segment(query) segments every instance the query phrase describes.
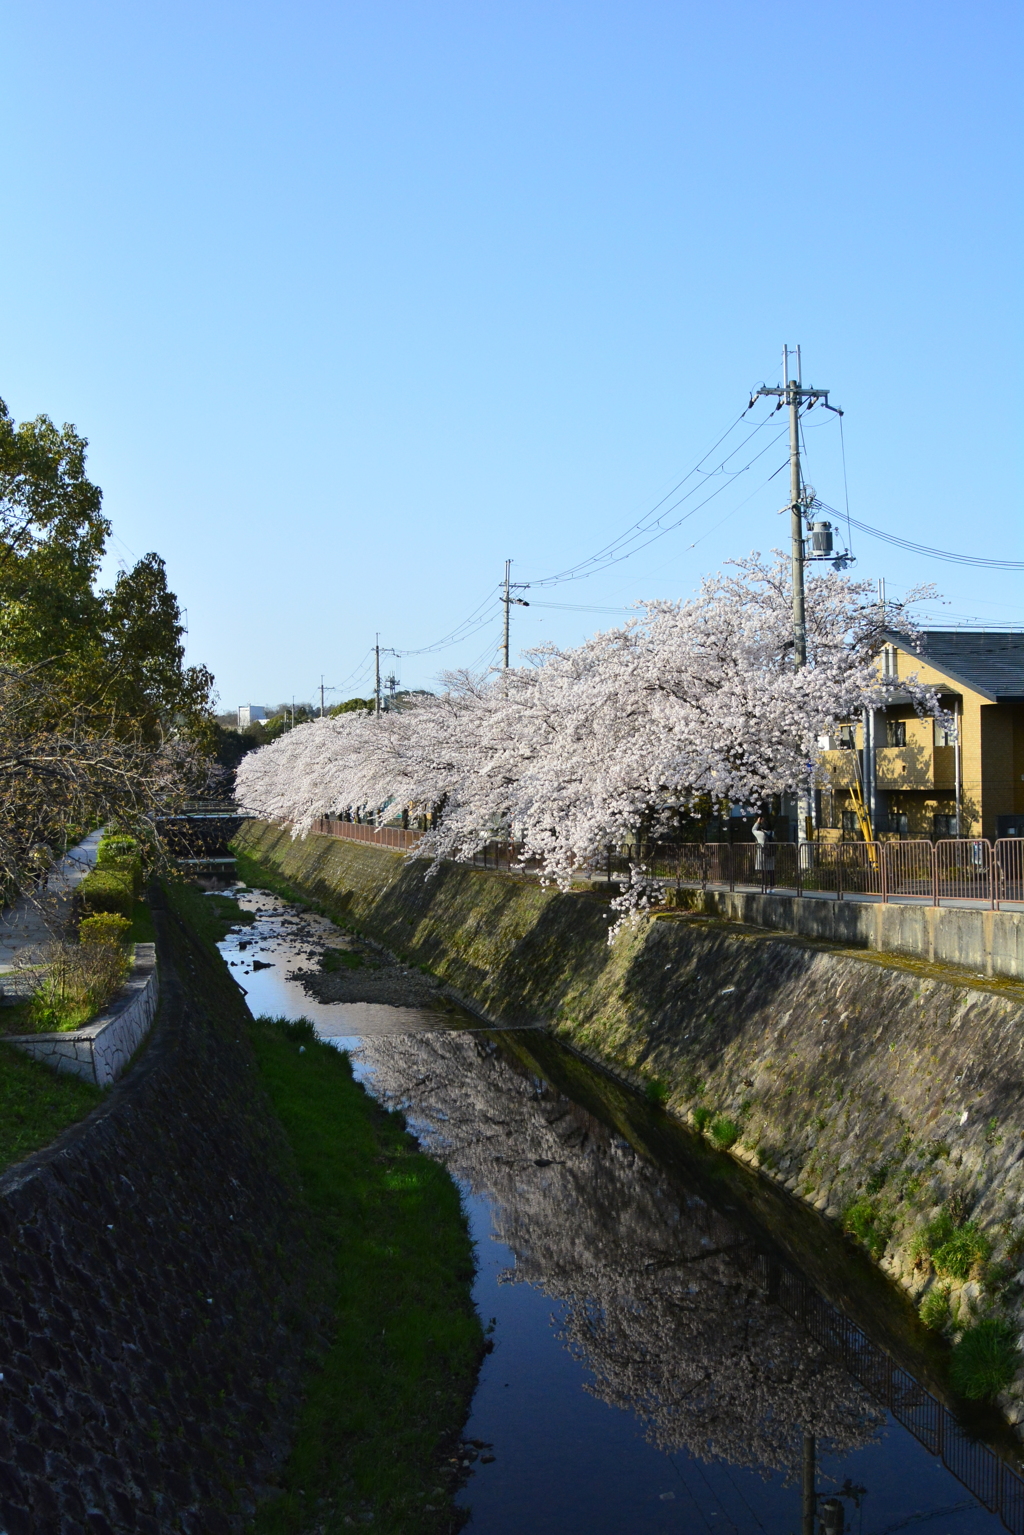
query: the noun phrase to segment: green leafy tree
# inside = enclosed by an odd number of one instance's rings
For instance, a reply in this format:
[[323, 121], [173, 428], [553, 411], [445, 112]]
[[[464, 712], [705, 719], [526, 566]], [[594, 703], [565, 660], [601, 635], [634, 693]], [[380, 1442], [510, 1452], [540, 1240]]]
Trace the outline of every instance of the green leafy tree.
[[211, 753], [214, 745], [213, 717], [213, 676], [205, 666], [184, 666], [183, 626], [177, 597], [168, 589], [164, 561], [152, 552], [141, 558], [132, 570], [119, 573], [113, 590], [103, 594], [103, 635], [105, 674], [102, 682], [114, 721], [140, 732], [150, 743], [169, 733], [182, 735]]
[[60, 429], [45, 415], [17, 426], [0, 400], [0, 655], [24, 665], [59, 660], [64, 671], [96, 664], [103, 605], [94, 587], [110, 525], [101, 513], [101, 491], [85, 476], [85, 440], [69, 424]]
[[59, 853], [87, 827], [109, 819], [144, 833], [153, 811], [202, 790], [209, 777], [213, 740], [212, 677], [205, 667], [186, 667], [178, 601], [168, 588], [163, 560], [151, 553], [119, 575], [111, 591], [99, 591], [96, 581], [110, 526], [101, 511], [102, 494], [85, 473], [86, 442], [70, 424], [59, 429], [46, 415], [18, 425], [0, 400], [0, 884], [4, 892], [35, 884], [51, 853]]

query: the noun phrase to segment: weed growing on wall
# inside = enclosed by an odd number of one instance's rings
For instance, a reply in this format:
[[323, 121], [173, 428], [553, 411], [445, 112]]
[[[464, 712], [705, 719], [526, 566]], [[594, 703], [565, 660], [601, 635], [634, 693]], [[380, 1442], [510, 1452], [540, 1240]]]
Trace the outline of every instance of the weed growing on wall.
[[730, 1149], [739, 1138], [740, 1128], [735, 1121], [725, 1115], [720, 1115], [713, 1120], [710, 1129], [711, 1137], [717, 1148], [724, 1151]]
[[954, 1348], [951, 1363], [951, 1378], [955, 1391], [971, 1400], [991, 1400], [1012, 1381], [1019, 1362], [1019, 1351], [1016, 1344], [1016, 1328], [1007, 1320], [988, 1316], [965, 1331]]
[[956, 1217], [962, 1211], [962, 1202], [950, 1200], [947, 1205], [924, 1229], [915, 1240], [911, 1250], [915, 1260], [928, 1257], [940, 1275], [962, 1282], [970, 1278], [983, 1278], [984, 1267], [992, 1252], [992, 1242], [974, 1221], [957, 1222]]
[[848, 1206], [843, 1215], [843, 1230], [865, 1245], [876, 1259], [883, 1254], [894, 1224], [893, 1216], [869, 1199], [863, 1199], [854, 1202]]
[[935, 1285], [928, 1292], [922, 1301], [919, 1310], [919, 1314], [924, 1325], [932, 1330], [941, 1332], [945, 1330], [951, 1319], [948, 1288], [943, 1285]]

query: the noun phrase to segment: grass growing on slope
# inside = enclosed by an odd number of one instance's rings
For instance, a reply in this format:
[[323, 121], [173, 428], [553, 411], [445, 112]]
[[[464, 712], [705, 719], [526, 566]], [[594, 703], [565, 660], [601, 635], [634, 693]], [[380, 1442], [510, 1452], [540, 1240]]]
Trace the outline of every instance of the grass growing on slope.
[[471, 1396], [483, 1345], [482, 1330], [471, 1303], [472, 1249], [456, 1186], [443, 1168], [419, 1152], [400, 1117], [384, 1110], [354, 1081], [347, 1055], [317, 1041], [311, 1025], [259, 1019], [252, 1027], [253, 1041], [266, 1088], [294, 1149], [303, 1187], [333, 1269], [335, 1333], [325, 1361], [311, 1382], [294, 1449], [283, 1478], [284, 1494], [260, 1509], [254, 1528], [262, 1535], [330, 1534], [364, 1524], [385, 1535], [429, 1535], [456, 1530], [463, 1519], [450, 1498], [456, 1482], [454, 1469], [440, 1470], [445, 1454], [451, 1454]]
[[234, 849], [237, 878], [253, 889], [263, 890], [289, 900], [309, 910], [314, 910], [330, 917], [337, 917], [328, 907], [314, 900], [292, 885], [277, 872], [263, 865], [246, 853]]
[[147, 903], [141, 899], [136, 901], [133, 914], [132, 927], [129, 936], [129, 943], [155, 943], [155, 930], [150, 909]]
[[196, 885], [182, 881], [168, 882], [167, 893], [171, 904], [194, 932], [212, 949], [224, 938], [232, 927], [242, 924], [251, 925], [255, 920], [254, 914], [243, 910], [233, 898], [222, 893], [205, 893]]
[[0, 1170], [23, 1159], [51, 1142], [68, 1126], [90, 1113], [103, 1097], [102, 1089], [69, 1075], [59, 1075], [50, 1067], [23, 1054], [12, 1046], [0, 1044]]

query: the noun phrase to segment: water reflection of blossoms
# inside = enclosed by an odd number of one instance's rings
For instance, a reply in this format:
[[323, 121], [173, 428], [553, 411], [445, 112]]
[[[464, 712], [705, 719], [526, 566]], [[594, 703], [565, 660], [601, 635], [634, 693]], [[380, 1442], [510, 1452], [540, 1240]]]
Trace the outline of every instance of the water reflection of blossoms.
[[659, 1448], [760, 1468], [764, 1472], [797, 1468], [804, 1431], [841, 1454], [875, 1437], [884, 1419], [860, 1387], [762, 1293], [752, 1279], [753, 1248], [738, 1230], [696, 1196], [687, 1196], [583, 1110], [508, 1059], [491, 1041], [476, 1035], [422, 1034], [366, 1039], [362, 1053], [387, 1101], [404, 1106], [412, 1122], [456, 1176], [493, 1201], [496, 1234], [516, 1255], [509, 1282], [528, 1282], [562, 1304], [561, 1338], [595, 1376], [589, 1389], [602, 1400], [637, 1414]]

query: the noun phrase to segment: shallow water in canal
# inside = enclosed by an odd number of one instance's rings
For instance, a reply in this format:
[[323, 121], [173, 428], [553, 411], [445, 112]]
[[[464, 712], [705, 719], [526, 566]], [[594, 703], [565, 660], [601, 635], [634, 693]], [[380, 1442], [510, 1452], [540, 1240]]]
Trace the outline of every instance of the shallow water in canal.
[[982, 1535], [1005, 1527], [774, 1300], [759, 1278], [777, 1245], [726, 1179], [707, 1174], [710, 1152], [687, 1157], [687, 1134], [622, 1089], [537, 1031], [498, 1032], [450, 1006], [318, 1000], [295, 974], [316, 970], [324, 947], [347, 942], [336, 927], [263, 892], [241, 892], [238, 900], [258, 915], [254, 926], [236, 930], [220, 945], [255, 1014], [311, 1018], [321, 1036], [350, 1051], [356, 1071], [369, 1089], [402, 1110], [427, 1151], [445, 1161], [462, 1188], [477, 1250], [476, 1302], [495, 1344], [484, 1363], [464, 1438], [490, 1459], [476, 1458], [460, 1501], [472, 1510], [467, 1528], [481, 1535], [664, 1535], [708, 1531], [800, 1535], [801, 1469], [805, 1433], [814, 1435], [818, 1497], [841, 1497], [845, 1530], [863, 1535]]

